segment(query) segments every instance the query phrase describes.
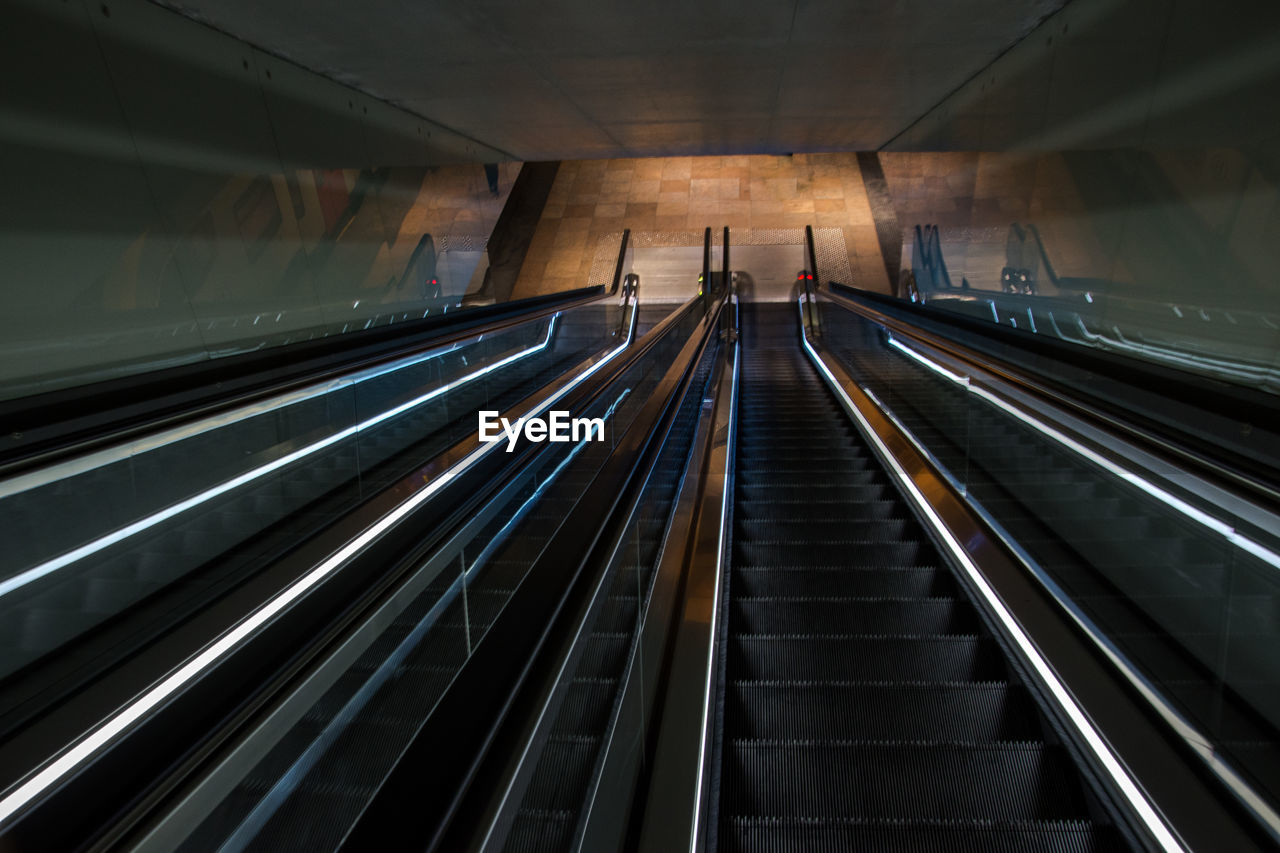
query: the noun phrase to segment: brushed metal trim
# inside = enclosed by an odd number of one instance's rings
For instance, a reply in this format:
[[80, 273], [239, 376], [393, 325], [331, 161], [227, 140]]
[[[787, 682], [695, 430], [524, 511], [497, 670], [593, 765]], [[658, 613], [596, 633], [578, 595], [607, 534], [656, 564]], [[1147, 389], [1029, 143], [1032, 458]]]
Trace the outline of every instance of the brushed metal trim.
[[[726, 521], [732, 499], [732, 467], [737, 424], [736, 409], [741, 351], [733, 335], [724, 356], [732, 361], [732, 370], [725, 369], [716, 388], [714, 416], [697, 498], [696, 519], [684, 557], [685, 590], [674, 631], [675, 642], [667, 675], [667, 684], [639, 844], [640, 851], [697, 850], [705, 841], [707, 829], [709, 748], [715, 733], [711, 721], [716, 683], [720, 587], [727, 532]], [[730, 299], [736, 332], [737, 296]]]

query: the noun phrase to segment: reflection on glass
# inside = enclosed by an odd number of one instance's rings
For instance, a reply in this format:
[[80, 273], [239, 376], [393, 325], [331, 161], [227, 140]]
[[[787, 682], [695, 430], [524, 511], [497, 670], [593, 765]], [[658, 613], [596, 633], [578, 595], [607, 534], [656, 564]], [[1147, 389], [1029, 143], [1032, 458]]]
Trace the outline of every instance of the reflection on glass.
[[190, 224], [169, 227], [140, 224], [137, 236], [111, 235], [119, 254], [81, 252], [75, 269], [47, 266], [27, 284], [43, 286], [50, 295], [65, 293], [69, 303], [54, 299], [13, 316], [0, 332], [1, 396], [7, 398], [132, 373], [404, 321], [458, 309], [469, 289], [477, 288], [485, 241], [506, 198], [485, 194], [478, 165], [368, 170], [306, 169], [263, 175], [197, 175], [165, 169], [162, 179], [144, 168], [145, 180], [185, 181], [179, 193]]
[[0, 321], [0, 400], [415, 318], [457, 307], [472, 289], [491, 233], [521, 165], [489, 163], [499, 192], [493, 192], [482, 160], [496, 160], [497, 153], [405, 112], [271, 56], [162, 7], [138, 3], [112, 17], [110, 6], [59, 5], [15, 3], [0, 41], [0, 67], [8, 84], [0, 115], [0, 184], [0, 256], [6, 302]]
[[1274, 239], [1278, 188], [1257, 155], [1223, 147], [1176, 150], [1133, 149], [1022, 154], [884, 154], [879, 157], [904, 235], [899, 296], [983, 320], [1280, 394], [1280, 291], [1276, 287], [1280, 242]]

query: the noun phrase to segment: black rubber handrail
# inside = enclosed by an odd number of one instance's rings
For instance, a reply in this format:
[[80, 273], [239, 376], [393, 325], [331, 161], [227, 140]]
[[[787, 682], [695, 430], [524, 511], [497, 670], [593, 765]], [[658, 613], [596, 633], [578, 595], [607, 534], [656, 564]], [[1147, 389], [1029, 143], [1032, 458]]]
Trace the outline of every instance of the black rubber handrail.
[[815, 244], [812, 226], [806, 226], [805, 233], [806, 252], [808, 259], [809, 270], [804, 283], [805, 289], [811, 304], [815, 298], [816, 290], [821, 279], [821, 274], [817, 264]]
[[730, 229], [726, 225], [723, 230], [722, 273], [721, 287], [719, 291], [721, 295], [727, 294], [731, 288], [730, 245]]

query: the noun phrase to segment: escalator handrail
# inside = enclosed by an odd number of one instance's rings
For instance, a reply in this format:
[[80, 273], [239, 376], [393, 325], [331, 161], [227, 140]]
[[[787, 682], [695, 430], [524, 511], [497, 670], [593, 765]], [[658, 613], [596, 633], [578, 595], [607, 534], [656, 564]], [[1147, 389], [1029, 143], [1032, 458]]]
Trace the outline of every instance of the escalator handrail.
[[144, 434], [184, 423], [278, 395], [479, 334], [491, 334], [534, 319], [611, 296], [614, 291], [600, 285], [445, 313], [440, 315], [253, 351], [0, 402], [0, 475], [11, 476]]
[[626, 260], [626, 256], [629, 249], [630, 239], [630, 229], [623, 229], [619, 251], [616, 258], [614, 272], [610, 287], [608, 291], [611, 294], [617, 294], [624, 279], [624, 271]]
[[[1161, 457], [1173, 457], [1209, 479], [1268, 502], [1280, 501], [1280, 460], [1271, 461], [1246, 451], [1235, 436], [1214, 436], [1214, 441], [1181, 425], [1178, 415], [1197, 413], [1250, 425], [1278, 401], [1264, 392], [1234, 386], [1186, 372], [1029, 333], [925, 305], [913, 304], [832, 281], [820, 296], [881, 324], [927, 343], [1030, 394], [1067, 409], [1111, 432], [1117, 431]], [[1122, 402], [1129, 404], [1137, 394], [1171, 408], [1159, 421], [1090, 388], [1070, 384], [1036, 369], [1036, 362], [1059, 364], [1122, 386], [1128, 393]], [[997, 347], [1013, 348], [1026, 354], [1026, 359], [1015, 366], [993, 349]]]
[[720, 294], [723, 296], [727, 294], [731, 288], [730, 243], [730, 230], [727, 225], [723, 229], [722, 267], [722, 276], [720, 290]]

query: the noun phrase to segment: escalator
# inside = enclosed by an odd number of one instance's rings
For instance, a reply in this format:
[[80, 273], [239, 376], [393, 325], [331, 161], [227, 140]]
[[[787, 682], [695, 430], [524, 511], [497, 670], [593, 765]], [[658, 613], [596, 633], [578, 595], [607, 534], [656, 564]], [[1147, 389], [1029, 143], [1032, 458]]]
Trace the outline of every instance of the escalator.
[[[585, 514], [606, 512], [617, 495], [615, 480], [637, 466], [636, 457], [625, 448], [646, 446], [650, 419], [664, 412], [701, 334], [703, 300], [693, 300], [662, 316], [652, 332], [591, 381], [576, 388], [556, 406], [602, 420], [604, 434], [567, 442], [521, 442], [512, 456], [519, 464], [468, 485], [471, 491], [490, 496], [454, 513], [436, 532], [418, 531], [396, 585], [372, 604], [332, 648], [280, 689], [269, 710], [238, 733], [218, 760], [191, 777], [192, 790], [140, 828], [132, 842], [143, 849], [380, 849], [408, 844], [402, 832], [430, 832], [435, 813], [447, 820], [450, 795], [468, 785], [469, 764], [487, 748], [488, 731], [506, 714], [503, 704], [524, 676], [526, 657], [509, 653], [512, 647], [534, 650], [569, 590], [585, 542], [580, 531], [600, 522], [572, 522]], [[635, 617], [635, 591], [619, 584], [583, 664], [596, 670], [582, 678], [565, 708], [582, 725], [590, 725], [581, 705], [609, 701], [606, 669], [628, 616]], [[591, 736], [586, 731], [549, 743], [546, 761], [557, 784], [563, 764], [583, 755]], [[653, 548], [664, 520], [640, 516], [635, 545]], [[534, 803], [520, 818], [557, 828]], [[416, 807], [408, 811], [399, 805], [399, 796], [411, 797]], [[645, 569], [638, 564], [629, 576], [632, 588]]]
[[517, 853], [568, 849], [579, 832], [583, 808], [597, 779], [597, 770], [624, 687], [632, 644], [651, 595], [653, 581], [672, 509], [691, 449], [700, 403], [712, 369], [712, 351], [706, 353], [692, 375], [689, 392], [683, 399], [638, 504], [638, 510], [625, 530], [599, 607], [582, 637], [580, 652], [567, 677], [549, 726], [549, 733], [536, 761], [525, 793], [516, 807], [503, 850]]
[[[208, 502], [204, 508], [77, 562], [74, 572], [59, 572], [54, 580], [2, 597], [0, 608], [0, 678], [40, 665], [43, 658], [73, 642], [93, 645], [96, 668], [132, 652], [133, 644], [117, 644], [89, 632], [129, 609], [144, 606], [169, 623], [180, 622], [209, 599], [320, 530], [464, 438], [474, 429], [474, 413], [483, 407], [507, 412], [530, 393], [564, 374], [608, 343], [599, 333], [609, 319], [604, 306], [592, 306], [536, 325], [518, 341], [499, 342], [531, 351], [531, 355], [449, 391], [438, 405], [416, 407], [334, 448], [310, 454], [306, 462], [258, 479], [233, 493]], [[11, 501], [0, 529], [13, 544], [4, 561], [19, 567], [46, 558], [49, 544], [71, 539], [65, 515], [102, 522], [103, 513], [94, 509], [121, 473], [110, 465], [100, 470], [52, 485], [22, 501]], [[268, 445], [274, 424], [258, 428], [256, 435], [210, 436], [177, 464], [171, 455], [142, 453], [130, 460], [132, 477], [140, 483], [199, 482], [212, 459], [248, 452], [256, 440]], [[365, 397], [398, 401], [414, 388], [397, 370], [363, 383]], [[467, 360], [495, 359], [480, 344], [437, 357], [441, 374], [456, 365], [464, 371]], [[306, 433], [287, 439], [302, 444]]]
[[802, 352], [793, 305], [743, 305], [743, 356], [731, 557], [727, 567], [716, 848], [727, 850], [830, 849], [1110, 850], [1127, 846], [953, 574]]
[[[284, 621], [242, 647], [233, 666], [201, 676], [181, 698], [188, 709], [230, 682], [248, 712], [205, 709], [211, 721], [185, 721], [177, 704], [93, 772], [101, 777], [126, 761], [150, 730], [186, 749], [194, 736], [209, 737], [207, 754], [180, 757], [151, 801], [121, 804], [132, 811], [106, 836], [95, 826], [61, 828], [69, 837], [95, 837], [104, 849], [460, 849], [491, 851], [657, 849], [790, 850], [891, 849], [1102, 851], [1152, 846], [1047, 679], [996, 604], [929, 514], [948, 498], [934, 477], [962, 469], [972, 496], [1026, 520], [1020, 541], [1079, 554], [1061, 568], [1061, 582], [1084, 604], [1124, 615], [1121, 643], [1166, 641], [1160, 620], [1198, 618], [1212, 590], [1170, 596], [1141, 584], [1155, 573], [1129, 572], [1129, 586], [1096, 575], [1135, 557], [1123, 543], [1176, 535], [1020, 430], [978, 411], [952, 381], [902, 356], [873, 323], [842, 322], [832, 302], [819, 324], [801, 299], [805, 338], [794, 302], [743, 304], [714, 290], [671, 313], [659, 306], [625, 316], [655, 328], [605, 369], [611, 313], [547, 327], [451, 367], [475, 383], [449, 384], [448, 364], [430, 378], [447, 392], [438, 405], [391, 420], [358, 445], [357, 493], [342, 493], [344, 465], [305, 464], [263, 493], [299, 491], [291, 513], [331, 523], [339, 508], [297, 511], [311, 500], [356, 506], [359, 494], [403, 488], [401, 460], [459, 451], [478, 407], [519, 408], [533, 386], [569, 411], [604, 420], [608, 437], [493, 454], [454, 481], [419, 515], [334, 576], [331, 595]], [[893, 421], [928, 444], [937, 471], [911, 482], [883, 441]], [[833, 370], [852, 370], [888, 419], [871, 427]], [[259, 665], [250, 655], [291, 643], [311, 656]], [[1146, 556], [1196, 567], [1193, 543]], [[1232, 751], [1254, 748], [1254, 731], [1229, 718]], [[1081, 533], [1082, 503], [1118, 524]], [[26, 831], [35, 838], [56, 820], [52, 798]], [[557, 378], [577, 365], [585, 382], [556, 397]], [[701, 740], [683, 742], [673, 775], [667, 757], [683, 725]], [[690, 815], [674, 816], [660, 790], [671, 782]], [[524, 361], [505, 360], [542, 339], [555, 344]], [[1269, 635], [1266, 610], [1257, 610], [1247, 633]], [[401, 404], [393, 388], [376, 405]], [[1191, 693], [1213, 686], [1183, 679]]]
[[851, 316], [831, 318], [838, 327], [837, 355], [873, 385], [880, 400], [966, 492], [970, 501], [1013, 539], [1122, 655], [1139, 663], [1145, 677], [1206, 734], [1265, 791], [1280, 791], [1275, 728], [1266, 717], [1275, 715], [1276, 684], [1267, 662], [1280, 635], [1275, 616], [1280, 590], [1272, 568], [1253, 554], [1232, 554], [1215, 535], [1128, 481], [1098, 477], [1095, 466], [1039, 431], [1017, 421], [895, 347], [885, 346], [880, 329]]
[[[659, 343], [634, 347], [638, 303], [633, 286], [619, 305], [611, 293], [578, 294], [482, 325], [463, 323], [428, 343], [340, 366], [342, 370], [192, 416], [176, 425], [96, 448], [7, 484], [3, 531], [14, 544], [0, 564], [0, 741], [6, 798], [0, 808], [0, 847], [103, 832], [99, 811], [152, 807], [128, 796], [154, 782], [151, 765], [180, 785], [204, 757], [192, 748], [239, 725], [246, 709], [264, 708], [270, 716], [271, 747], [242, 753], [262, 762], [214, 797], [200, 820], [233, 843], [262, 846], [336, 844], [378, 787], [368, 773], [385, 772], [506, 607], [526, 570], [613, 448], [612, 417], [632, 417], [648, 398], [640, 392], [628, 403], [596, 396], [620, 364], [638, 390], [653, 387], [698, 318], [683, 304], [647, 308], [644, 318]], [[525, 442], [513, 454], [477, 438], [477, 411], [534, 417], [553, 404], [570, 413], [587, 402], [609, 425], [611, 439], [539, 455], [537, 465], [524, 466], [536, 446]], [[363, 608], [389, 612], [396, 616], [370, 625], [381, 632], [367, 652], [328, 667], [337, 675], [294, 720], [271, 704], [277, 684], [288, 684], [346, 631]], [[166, 696], [162, 711], [121, 732], [72, 786], [49, 787], [35, 809], [27, 806], [43, 775], [19, 787], [27, 766], [51, 753], [70, 769], [103, 721], [127, 720], [153, 696]], [[434, 565], [414, 566], [463, 519], [475, 542]], [[391, 595], [382, 575], [436, 573]], [[507, 515], [467, 514], [497, 489]], [[177, 822], [160, 818], [161, 845], [172, 850]], [[58, 799], [75, 804], [76, 821], [62, 820]], [[113, 778], [109, 789], [88, 778]]]

